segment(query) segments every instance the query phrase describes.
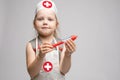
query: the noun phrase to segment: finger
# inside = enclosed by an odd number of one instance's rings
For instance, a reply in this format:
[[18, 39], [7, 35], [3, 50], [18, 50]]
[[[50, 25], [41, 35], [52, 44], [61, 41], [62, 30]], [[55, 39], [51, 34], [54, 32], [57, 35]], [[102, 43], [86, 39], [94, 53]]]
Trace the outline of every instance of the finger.
[[72, 49], [70, 45], [68, 43], [64, 44], [66, 45], [66, 50], [70, 53], [71, 53], [75, 50], [73, 49]]
[[75, 50], [75, 46], [73, 42], [69, 40], [66, 42], [66, 44], [70, 50], [74, 51]]
[[69, 53], [70, 51], [70, 49], [67, 44], [65, 44], [66, 48], [66, 51], [67, 49]]
[[73, 53], [68, 47], [67, 45], [66, 47], [66, 53], [67, 51], [66, 55], [68, 55], [68, 56], [72, 54]]
[[45, 54], [53, 50], [54, 49], [49, 49], [42, 52], [44, 53]]
[[72, 49], [69, 43], [68, 42], [67, 40], [65, 44], [67, 49]]
[[68, 43], [72, 46], [76, 47], [76, 46], [73, 40], [69, 39], [71, 40], [68, 40]]
[[39, 49], [42, 51], [45, 51], [50, 49], [52, 48], [46, 47], [44, 48]]
[[74, 41], [70, 39], [68, 42], [75, 51], [76, 47], [76, 46], [74, 42], [72, 42]]

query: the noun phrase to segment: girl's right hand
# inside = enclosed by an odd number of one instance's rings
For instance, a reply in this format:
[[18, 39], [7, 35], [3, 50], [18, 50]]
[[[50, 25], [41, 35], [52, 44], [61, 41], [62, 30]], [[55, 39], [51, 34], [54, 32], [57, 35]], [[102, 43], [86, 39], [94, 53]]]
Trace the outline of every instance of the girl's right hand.
[[39, 52], [39, 56], [40, 58], [44, 58], [46, 54], [47, 53], [53, 50], [53, 48], [52, 44], [48, 43], [45, 43], [41, 44]]

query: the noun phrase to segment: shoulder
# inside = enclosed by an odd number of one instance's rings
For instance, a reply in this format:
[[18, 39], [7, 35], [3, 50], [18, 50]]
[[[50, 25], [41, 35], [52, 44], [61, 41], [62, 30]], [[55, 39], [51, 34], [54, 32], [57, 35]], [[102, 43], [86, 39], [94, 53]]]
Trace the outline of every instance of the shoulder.
[[32, 47], [35, 48], [36, 40], [36, 38], [34, 38], [27, 43], [31, 44]]

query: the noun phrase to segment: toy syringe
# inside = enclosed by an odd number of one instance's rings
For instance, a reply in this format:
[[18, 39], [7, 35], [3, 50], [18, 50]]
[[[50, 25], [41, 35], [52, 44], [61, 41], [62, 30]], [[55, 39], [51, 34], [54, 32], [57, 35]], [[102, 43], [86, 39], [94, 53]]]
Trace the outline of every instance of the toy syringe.
[[72, 35], [72, 36], [68, 38], [68, 39], [62, 40], [52, 45], [54, 47], [58, 46], [65, 43], [65, 42], [67, 42], [65, 41], [70, 39], [74, 41], [77, 37], [76, 35]]
[[[72, 35], [72, 36], [66, 39], [60, 41], [54, 44], [51, 45], [54, 47], [54, 48], [65, 43], [66, 41], [70, 39], [74, 41], [77, 37], [76, 35]], [[38, 49], [40, 49], [40, 45], [38, 45]], [[32, 49], [35, 51], [36, 51], [36, 49]]]

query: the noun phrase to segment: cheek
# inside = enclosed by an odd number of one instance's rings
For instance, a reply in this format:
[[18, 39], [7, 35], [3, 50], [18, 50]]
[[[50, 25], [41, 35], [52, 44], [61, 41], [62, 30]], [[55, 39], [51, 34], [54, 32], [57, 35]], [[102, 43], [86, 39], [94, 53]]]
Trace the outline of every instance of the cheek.
[[42, 23], [41, 23], [37, 21], [36, 20], [35, 25], [36, 27], [40, 27]]
[[38, 30], [39, 24], [36, 20], [34, 23], [34, 27], [37, 31]]
[[55, 23], [53, 24], [52, 25], [53, 30], [54, 29], [58, 28], [57, 27]]
[[51, 24], [56, 28], [57, 27], [57, 23], [55, 22]]

